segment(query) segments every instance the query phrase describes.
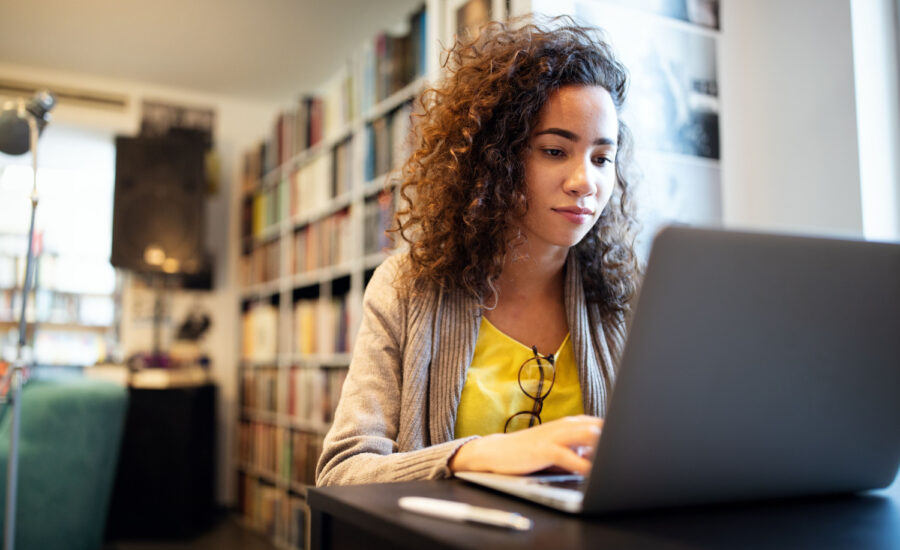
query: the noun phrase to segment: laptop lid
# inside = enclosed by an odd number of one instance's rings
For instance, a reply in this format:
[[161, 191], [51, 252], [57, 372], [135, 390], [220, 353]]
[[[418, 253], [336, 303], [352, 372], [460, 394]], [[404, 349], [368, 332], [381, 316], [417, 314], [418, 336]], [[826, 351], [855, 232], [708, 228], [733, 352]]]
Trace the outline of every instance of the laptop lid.
[[852, 491], [888, 486], [893, 479], [900, 461], [900, 245], [829, 239], [669, 227], [655, 239], [584, 500], [584, 512], [593, 512]]

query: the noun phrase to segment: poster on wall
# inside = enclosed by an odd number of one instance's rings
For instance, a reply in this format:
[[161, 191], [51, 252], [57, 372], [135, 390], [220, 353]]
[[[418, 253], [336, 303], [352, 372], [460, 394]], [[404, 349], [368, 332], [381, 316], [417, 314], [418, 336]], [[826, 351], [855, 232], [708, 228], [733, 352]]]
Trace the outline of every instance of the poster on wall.
[[718, 2], [710, 0], [704, 2], [687, 0], [641, 0], [634, 2], [619, 0], [578, 0], [573, 4], [576, 20], [602, 28], [630, 74], [629, 94], [620, 118], [630, 127], [634, 139], [635, 185], [641, 231], [637, 242], [640, 256], [646, 259], [655, 232], [665, 224], [684, 224], [702, 226], [720, 226], [722, 221], [722, 211], [719, 130], [719, 91], [717, 67], [718, 27]]
[[664, 18], [650, 16], [640, 11], [598, 2], [579, 2], [576, 16], [601, 26], [607, 33], [615, 49], [629, 70], [631, 79], [628, 101], [622, 116], [631, 128], [639, 148], [714, 159], [719, 159], [718, 82], [716, 66], [716, 39], [705, 32], [697, 32], [685, 25], [669, 25]]
[[178, 136], [200, 141], [206, 151], [204, 157], [204, 170], [208, 195], [216, 195], [220, 187], [220, 164], [218, 155], [214, 147], [215, 143], [214, 139], [216, 115], [215, 109], [171, 104], [163, 101], [143, 100], [141, 107], [140, 137]]
[[641, 229], [636, 241], [636, 246], [639, 256], [644, 259], [648, 257], [652, 238], [663, 226], [667, 224], [705, 226], [718, 225], [722, 217], [722, 206], [720, 168], [714, 163], [681, 156], [661, 154], [645, 151], [641, 156], [641, 163], [636, 167], [637, 175], [633, 186]]
[[608, 2], [629, 6], [632, 8], [677, 20], [714, 29], [719, 29], [719, 0], [604, 0]]

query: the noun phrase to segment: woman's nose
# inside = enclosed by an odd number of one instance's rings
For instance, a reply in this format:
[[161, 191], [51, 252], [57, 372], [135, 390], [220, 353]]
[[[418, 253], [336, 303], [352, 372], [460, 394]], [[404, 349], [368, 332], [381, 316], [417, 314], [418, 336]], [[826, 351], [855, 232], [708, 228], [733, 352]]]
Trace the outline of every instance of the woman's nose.
[[583, 196], [593, 193], [596, 189], [596, 184], [592, 181], [590, 161], [589, 157], [587, 160], [575, 162], [574, 161], [564, 185], [565, 192], [574, 196]]

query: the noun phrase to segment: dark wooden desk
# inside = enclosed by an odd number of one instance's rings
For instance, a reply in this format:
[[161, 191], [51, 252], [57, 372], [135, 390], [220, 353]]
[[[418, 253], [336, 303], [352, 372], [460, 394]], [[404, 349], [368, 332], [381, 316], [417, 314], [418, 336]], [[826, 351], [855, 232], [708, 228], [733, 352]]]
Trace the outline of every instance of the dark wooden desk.
[[[588, 518], [574, 517], [454, 480], [310, 489], [308, 499], [311, 512], [311, 540], [313, 550], [356, 548], [375, 550], [383, 548], [466, 549], [532, 548], [542, 550], [565, 548], [652, 548], [656, 549], [735, 548], [900, 549], [900, 479], [888, 489], [865, 494], [647, 512]], [[515, 532], [471, 524], [463, 524], [422, 516], [399, 509], [397, 499], [402, 496], [422, 496], [460, 501], [518, 512], [532, 519], [536, 527], [530, 532]]]

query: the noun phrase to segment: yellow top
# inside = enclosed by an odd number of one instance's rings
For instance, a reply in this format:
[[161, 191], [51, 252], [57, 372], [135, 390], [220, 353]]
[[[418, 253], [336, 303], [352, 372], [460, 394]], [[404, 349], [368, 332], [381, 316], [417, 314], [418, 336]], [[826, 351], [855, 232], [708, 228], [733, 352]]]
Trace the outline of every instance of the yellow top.
[[[486, 318], [482, 318], [473, 356], [460, 397], [455, 428], [455, 438], [503, 432], [505, 423], [510, 416], [520, 411], [531, 411], [535, 401], [523, 392], [518, 383], [519, 366], [534, 356], [531, 348], [511, 338], [492, 325]], [[553, 387], [545, 399], [540, 417], [544, 422], [572, 415], [583, 414], [584, 410], [578, 374], [570, 338], [568, 334], [554, 355], [557, 372]]]

